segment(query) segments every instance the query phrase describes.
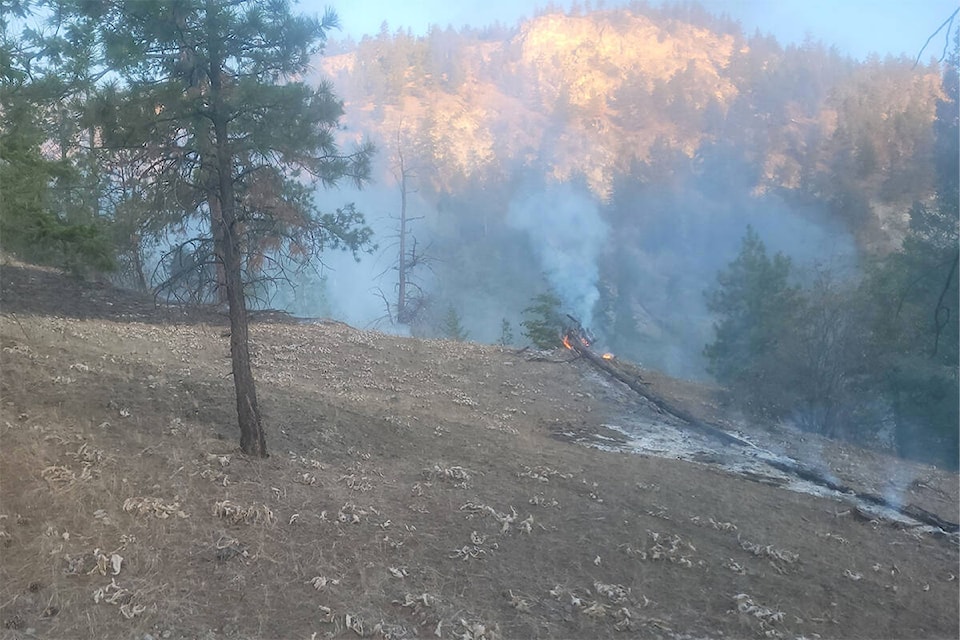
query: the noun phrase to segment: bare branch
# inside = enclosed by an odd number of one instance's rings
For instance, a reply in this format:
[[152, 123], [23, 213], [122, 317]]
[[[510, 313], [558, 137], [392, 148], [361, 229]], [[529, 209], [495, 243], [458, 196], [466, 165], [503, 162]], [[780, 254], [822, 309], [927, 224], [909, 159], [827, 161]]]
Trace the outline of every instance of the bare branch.
[[917, 67], [924, 52], [929, 44], [938, 33], [946, 27], [944, 48], [940, 58], [939, 57], [938, 62], [942, 62], [946, 57], [946, 53], [949, 45], [949, 36], [952, 26], [953, 21], [960, 12], [960, 8], [957, 8], [943, 23], [930, 35], [918, 54], [918, 55], [913, 68]]
[[942, 331], [948, 323], [950, 318], [950, 308], [944, 305], [944, 299], [950, 288], [951, 283], [960, 261], [960, 250], [958, 250], [955, 255], [945, 282], [934, 311], [935, 338], [931, 357], [935, 357], [937, 353], [939, 341]]

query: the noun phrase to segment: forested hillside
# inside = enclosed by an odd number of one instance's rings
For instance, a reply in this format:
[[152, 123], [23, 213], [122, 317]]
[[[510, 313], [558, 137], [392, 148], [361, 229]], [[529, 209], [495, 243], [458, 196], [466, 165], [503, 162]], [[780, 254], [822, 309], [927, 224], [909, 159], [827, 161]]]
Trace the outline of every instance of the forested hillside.
[[[788, 47], [691, 4], [562, 11], [550, 8], [517, 25], [431, 29], [424, 37], [384, 24], [376, 37], [331, 41], [338, 19], [305, 20], [271, 4], [162, 6], [167, 13], [148, 19], [126, 6], [13, 2], [2, 21], [0, 108], [0, 217], [5, 251], [152, 293], [163, 302], [269, 307], [402, 333], [511, 345], [556, 346], [565, 323], [581, 323], [604, 349], [675, 376], [719, 381], [733, 391], [732, 402], [767, 420], [788, 420], [836, 435], [863, 432], [906, 450], [944, 449], [955, 464], [957, 375], [957, 33], [919, 57], [853, 60], [815, 39]], [[916, 446], [916, 432], [933, 438]]]
[[933, 57], [854, 61], [816, 41], [788, 48], [688, 3], [564, 12], [548, 8], [521, 24], [432, 29], [422, 36], [389, 28], [358, 42], [328, 40], [342, 24], [334, 9], [312, 17], [287, 0], [0, 0], [0, 628], [11, 638], [581, 638], [797, 638], [958, 637], [957, 563], [960, 372], [960, 7], [931, 35]]
[[691, 10], [653, 9], [638, 3], [636, 7], [579, 14], [547, 13], [512, 28], [497, 26], [483, 30], [434, 28], [423, 38], [384, 25], [378, 37], [337, 44], [319, 61], [322, 77], [331, 78], [347, 106], [346, 121], [352, 130], [377, 137], [386, 155], [396, 146], [396, 135], [423, 170], [423, 181], [438, 194], [459, 194], [477, 185], [508, 187], [523, 170], [533, 179], [583, 183], [599, 202], [608, 203], [632, 183], [671, 187], [671, 179], [692, 174], [704, 181], [724, 180], [720, 167], [734, 168], [753, 195], [776, 192], [800, 202], [814, 201], [851, 229], [865, 248], [889, 248], [901, 241], [906, 221], [903, 210], [932, 194], [933, 121], [938, 100], [944, 99], [940, 68], [901, 57], [854, 62], [819, 41], [784, 49], [771, 37], [741, 34], [739, 27]]
[[[345, 101], [346, 136], [376, 141], [382, 166], [377, 189], [393, 189], [387, 212], [427, 218], [402, 234], [429, 239], [435, 264], [412, 299], [394, 296], [394, 306], [418, 311], [402, 323], [426, 334], [446, 333], [452, 313], [476, 339], [500, 342], [512, 326], [562, 325], [568, 312], [589, 327], [615, 352], [678, 375], [701, 377], [708, 372], [736, 390], [737, 402], [769, 419], [787, 418], [836, 435], [863, 431], [897, 440], [902, 451], [946, 447], [945, 460], [955, 460], [955, 363], [953, 343], [956, 289], [950, 243], [956, 241], [955, 181], [947, 177], [957, 154], [955, 67], [947, 60], [872, 57], [860, 63], [815, 40], [784, 48], [769, 36], [743, 34], [737, 24], [689, 6], [656, 9], [637, 2], [627, 9], [543, 13], [521, 24], [474, 29], [432, 28], [424, 38], [383, 25], [378, 36], [334, 44], [316, 66]], [[911, 415], [909, 429], [880, 429], [892, 403]], [[916, 433], [932, 430], [948, 439], [916, 443]], [[773, 276], [768, 247], [780, 262]]]

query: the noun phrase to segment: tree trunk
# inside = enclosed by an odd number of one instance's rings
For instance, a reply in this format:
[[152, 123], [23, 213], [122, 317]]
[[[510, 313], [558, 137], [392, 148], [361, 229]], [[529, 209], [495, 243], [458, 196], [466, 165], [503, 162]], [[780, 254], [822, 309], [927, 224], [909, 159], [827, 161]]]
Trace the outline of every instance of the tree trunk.
[[[238, 240], [236, 236], [236, 221], [233, 209], [214, 199], [210, 202], [216, 251], [223, 268], [231, 329], [230, 334], [231, 360], [241, 438], [241, 450], [249, 456], [268, 457], [263, 428], [250, 361], [249, 346], [248, 319], [243, 288], [241, 259]], [[218, 159], [222, 169], [223, 161]]]
[[217, 305], [229, 304], [228, 297], [226, 291], [226, 282], [227, 280], [224, 265], [218, 261], [215, 265], [215, 277], [216, 279], [214, 289]]
[[217, 25], [218, 9], [215, 2], [207, 0], [208, 33], [211, 37], [209, 75], [212, 107], [210, 116], [213, 126], [213, 157], [212, 178], [208, 193], [215, 250], [222, 267], [231, 327], [230, 340], [232, 368], [241, 438], [241, 450], [246, 454], [259, 457], [268, 456], [250, 361], [249, 348], [248, 321], [243, 285], [242, 260], [233, 181], [233, 159], [228, 136], [226, 110], [223, 99], [223, 60], [218, 45], [219, 30]]
[[135, 282], [139, 292], [146, 294], [149, 290], [144, 270], [142, 242], [141, 236], [136, 232], [129, 237], [129, 248], [132, 257]]
[[406, 179], [406, 172], [402, 152], [398, 151], [400, 161], [401, 207], [399, 233], [398, 294], [397, 317], [399, 323], [404, 324], [408, 321], [406, 310], [406, 281], [407, 277], [406, 268], [406, 206], [407, 202]]

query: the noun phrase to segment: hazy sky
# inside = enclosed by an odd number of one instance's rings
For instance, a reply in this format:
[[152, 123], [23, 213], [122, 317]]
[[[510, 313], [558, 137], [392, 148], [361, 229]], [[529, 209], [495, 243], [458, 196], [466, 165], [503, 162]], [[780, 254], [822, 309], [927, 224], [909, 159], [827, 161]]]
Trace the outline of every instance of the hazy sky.
[[[872, 52], [915, 57], [927, 39], [957, 7], [957, 0], [701, 0], [701, 4], [713, 13], [725, 13], [739, 21], [748, 35], [758, 28], [765, 33], [772, 33], [781, 44], [802, 42], [807, 33], [829, 45], [835, 45], [843, 52], [860, 59]], [[532, 0], [301, 0], [299, 7], [306, 13], [320, 14], [324, 6], [332, 6], [340, 15], [344, 33], [358, 39], [364, 34], [376, 34], [385, 19], [391, 28], [410, 27], [415, 33], [423, 34], [429, 24], [461, 26], [465, 24], [480, 27], [498, 20], [512, 27], [520, 18], [531, 16], [536, 8], [545, 5], [546, 1]], [[924, 61], [931, 55], [938, 58], [943, 48], [943, 37], [938, 37], [924, 53]], [[627, 3], [623, 0], [606, 0], [606, 7]], [[570, 0], [554, 1], [555, 5], [570, 6]]]

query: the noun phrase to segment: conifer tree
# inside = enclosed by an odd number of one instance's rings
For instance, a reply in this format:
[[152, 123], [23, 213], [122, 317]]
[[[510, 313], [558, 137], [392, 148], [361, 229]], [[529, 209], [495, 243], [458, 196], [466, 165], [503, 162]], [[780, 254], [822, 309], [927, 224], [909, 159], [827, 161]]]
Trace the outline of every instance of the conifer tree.
[[895, 441], [900, 455], [939, 462], [955, 469], [960, 463], [958, 456], [960, 411], [960, 290], [957, 283], [960, 275], [960, 217], [958, 161], [960, 154], [960, 117], [957, 106], [960, 101], [960, 37], [958, 33], [943, 73], [944, 96], [938, 104], [934, 125], [936, 198], [930, 203], [916, 203], [910, 212], [909, 232], [900, 249], [886, 257], [869, 272], [865, 287], [873, 305], [874, 322], [868, 326], [873, 364], [867, 382], [881, 392], [889, 403], [895, 427]]
[[[717, 278], [718, 286], [708, 294], [707, 307], [719, 320], [714, 324], [715, 340], [703, 350], [709, 362], [708, 370], [718, 381], [744, 394], [763, 396], [760, 390], [779, 377], [775, 368], [784, 365], [777, 360], [780, 337], [793, 320], [798, 309], [798, 290], [788, 284], [791, 260], [779, 252], [770, 258], [764, 244], [754, 229], [748, 226], [739, 254]], [[772, 394], [766, 394], [768, 403], [772, 401]]]
[[269, 263], [308, 258], [327, 247], [341, 247], [356, 251], [369, 243], [371, 232], [351, 204], [330, 213], [319, 212], [307, 181], [331, 186], [346, 178], [360, 184], [367, 178], [372, 147], [363, 144], [351, 153], [341, 153], [333, 136], [343, 109], [326, 83], [314, 88], [302, 81], [312, 55], [320, 51], [327, 31], [338, 25], [336, 14], [328, 10], [321, 20], [295, 15], [285, 0], [135, 0], [119, 3], [66, 0], [50, 3], [68, 38], [83, 39], [93, 62], [90, 76], [99, 79], [86, 116], [98, 133], [103, 151], [151, 148], [158, 158], [142, 179], [153, 186], [156, 209], [170, 213], [169, 225], [187, 229], [205, 225], [210, 234], [192, 239], [217, 266], [217, 284], [229, 309], [231, 358], [241, 436], [241, 450], [256, 457], [268, 455], [249, 356], [247, 301], [249, 281]]
[[466, 341], [470, 335], [463, 326], [460, 315], [454, 306], [450, 304], [444, 317], [442, 329], [444, 337], [457, 341]]
[[523, 310], [524, 319], [520, 324], [524, 328], [523, 333], [538, 349], [550, 349], [563, 346], [561, 335], [564, 323], [560, 310], [561, 301], [551, 290], [535, 296], [531, 305]]
[[20, 2], [0, 2], [0, 236], [4, 249], [29, 260], [68, 268], [78, 273], [90, 268], [99, 271], [110, 270], [113, 266], [112, 250], [101, 226], [95, 223], [94, 212], [87, 201], [71, 208], [67, 194], [77, 185], [79, 174], [75, 162], [64, 153], [58, 159], [42, 151], [42, 146], [49, 138], [49, 126], [55, 106], [59, 106], [63, 81], [46, 73], [35, 63], [41, 52], [40, 44], [23, 24], [29, 15], [29, 4]]

